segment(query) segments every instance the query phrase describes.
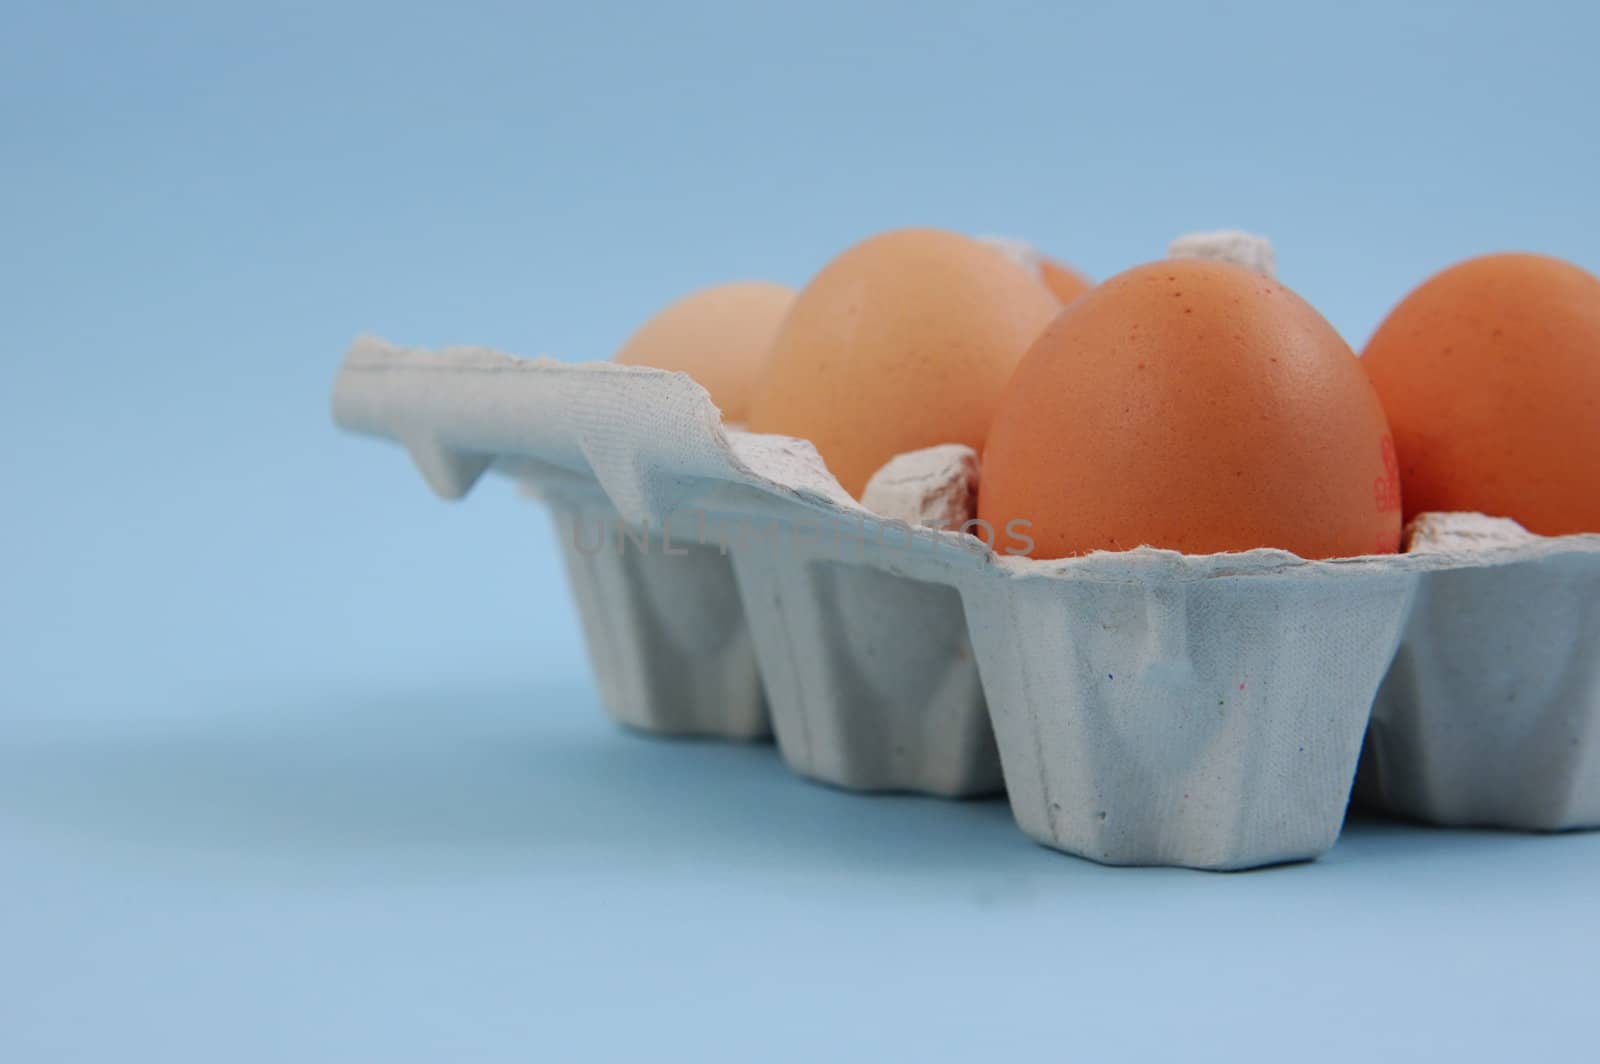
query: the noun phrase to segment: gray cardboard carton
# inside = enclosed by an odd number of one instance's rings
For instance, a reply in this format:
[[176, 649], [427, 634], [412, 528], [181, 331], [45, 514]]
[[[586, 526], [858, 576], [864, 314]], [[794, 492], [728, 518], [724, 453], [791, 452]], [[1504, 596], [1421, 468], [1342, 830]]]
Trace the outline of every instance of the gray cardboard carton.
[[[1600, 824], [1597, 758], [1600, 536], [1485, 535], [1478, 515], [1440, 515], [1402, 554], [1313, 562], [1276, 550], [1193, 557], [1150, 548], [1052, 561], [1002, 556], [963, 531], [914, 524], [921, 509], [879, 515], [844, 494], [808, 442], [726, 429], [705, 391], [684, 375], [637, 367], [518, 359], [479, 349], [408, 350], [368, 337], [353, 344], [335, 383], [333, 414], [343, 428], [400, 442], [438, 494], [458, 498], [488, 469], [517, 479], [567, 521], [586, 512], [614, 519], [657, 548], [603, 559], [564, 547], [604, 701], [615, 718], [642, 729], [753, 737], [770, 725], [794, 770], [841, 787], [970, 796], [1004, 786], [1020, 827], [1043, 844], [1105, 862], [1231, 869], [1316, 857], [1337, 838], [1366, 732], [1362, 793], [1375, 804], [1434, 821], [1554, 829]], [[952, 486], [934, 478], [905, 490], [933, 507]]]

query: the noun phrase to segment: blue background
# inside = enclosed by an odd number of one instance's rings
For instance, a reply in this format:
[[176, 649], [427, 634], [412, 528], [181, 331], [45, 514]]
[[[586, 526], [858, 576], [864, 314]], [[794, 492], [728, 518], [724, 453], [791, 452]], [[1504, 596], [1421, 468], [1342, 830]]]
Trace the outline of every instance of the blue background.
[[522, 1060], [594, 1055], [726, 1057], [914, 1054], [926, 1059], [1155, 1052], [1379, 1059], [1445, 1052], [1493, 1059], [1582, 1048], [1593, 1003], [1600, 837], [1530, 838], [1357, 821], [1321, 863], [1240, 876], [1101, 868], [1031, 846], [1000, 804], [852, 798], [792, 779], [770, 749], [651, 741], [618, 733], [600, 715], [545, 518], [497, 482], [455, 507], [432, 499], [401, 453], [334, 432], [326, 398], [342, 348], [360, 330], [423, 346], [462, 341], [576, 359], [603, 357], [668, 298], [713, 281], [758, 275], [799, 283], [840, 247], [872, 231], [910, 222], [1023, 236], [1099, 277], [1155, 255], [1182, 230], [1240, 225], [1276, 239], [1282, 275], [1360, 346], [1388, 306], [1431, 271], [1470, 253], [1523, 246], [1600, 268], [1593, 6], [1376, 4], [1014, 5], [507, 4], [502, 6], [59, 4], [8, 3], [0, 30], [0, 490], [0, 1060]]

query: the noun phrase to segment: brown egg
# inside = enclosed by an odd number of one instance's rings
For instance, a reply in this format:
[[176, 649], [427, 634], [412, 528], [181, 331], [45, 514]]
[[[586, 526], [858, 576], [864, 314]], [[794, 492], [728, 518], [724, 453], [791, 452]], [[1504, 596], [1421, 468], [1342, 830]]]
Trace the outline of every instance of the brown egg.
[[1312, 559], [1395, 551], [1400, 537], [1400, 504], [1387, 423], [1375, 394], [1350, 348], [1315, 310], [1282, 285], [1233, 264], [1191, 259], [1144, 264], [1105, 281], [1067, 308], [1026, 354], [1006, 390], [984, 453], [978, 515], [992, 528], [997, 550], [1048, 558], [1149, 545], [1200, 555], [1272, 546]]
[[729, 283], [697, 291], [667, 306], [633, 334], [614, 358], [615, 362], [685, 372], [704, 387], [727, 421], [742, 422], [748, 418], [752, 394], [762, 372], [774, 335], [795, 297], [792, 289], [775, 283], [754, 281]]
[[1600, 278], [1564, 261], [1534, 254], [1496, 254], [1469, 260], [1442, 271], [1406, 297], [1380, 326], [1364, 352], [1363, 362], [1384, 404], [1395, 435], [1408, 518], [1427, 511], [1472, 511], [1514, 519], [1532, 532], [1549, 535], [1600, 531]]
[[828, 264], [801, 292], [775, 340], [766, 378], [750, 414], [750, 429], [810, 439], [846, 491], [858, 498], [871, 475], [893, 456], [928, 446], [955, 442], [981, 449], [998, 399], [1018, 359], [1061, 307], [1036, 278], [996, 249], [964, 236], [936, 229], [904, 229], [881, 234], [853, 246]]
[[980, 242], [1003, 252], [1010, 258], [1038, 277], [1063, 305], [1070, 303], [1093, 286], [1093, 282], [1083, 274], [1068, 266], [1045, 255], [1027, 241], [1012, 237], [989, 236], [980, 238]]
[[1040, 258], [1039, 269], [1041, 279], [1063, 305], [1071, 303], [1093, 286], [1093, 282], [1072, 268], [1048, 258]]

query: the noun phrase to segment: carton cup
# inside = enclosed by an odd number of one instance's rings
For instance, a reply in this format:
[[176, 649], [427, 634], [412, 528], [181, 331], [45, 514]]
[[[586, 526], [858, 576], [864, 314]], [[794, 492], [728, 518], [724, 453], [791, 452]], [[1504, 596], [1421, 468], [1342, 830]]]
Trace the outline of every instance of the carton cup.
[[613, 719], [632, 728], [661, 734], [762, 740], [772, 734], [763, 687], [730, 558], [722, 547], [699, 536], [693, 528], [627, 523], [601, 493], [582, 498], [552, 494], [548, 499], [602, 702]]
[[1422, 573], [1416, 600], [1398, 652], [1376, 700], [1358, 781], [1358, 798], [1368, 806], [1437, 824], [1549, 831], [1600, 826], [1600, 555], [1595, 536], [1536, 538], [1511, 522], [1474, 515], [1426, 515], [1410, 533], [1413, 553], [1456, 547], [1483, 563]]

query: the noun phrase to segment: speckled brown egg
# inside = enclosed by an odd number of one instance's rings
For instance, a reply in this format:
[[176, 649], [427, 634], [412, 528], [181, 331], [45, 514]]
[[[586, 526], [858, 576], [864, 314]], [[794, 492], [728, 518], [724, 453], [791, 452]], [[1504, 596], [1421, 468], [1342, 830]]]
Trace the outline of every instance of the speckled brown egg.
[[1004, 393], [984, 453], [978, 514], [995, 532], [998, 549], [1047, 558], [1154, 546], [1197, 555], [1276, 547], [1311, 559], [1396, 551], [1401, 511], [1392, 447], [1384, 412], [1355, 355], [1319, 313], [1284, 286], [1238, 266], [1205, 260], [1170, 260], [1136, 267], [1098, 285], [1065, 310], [1028, 351]]

